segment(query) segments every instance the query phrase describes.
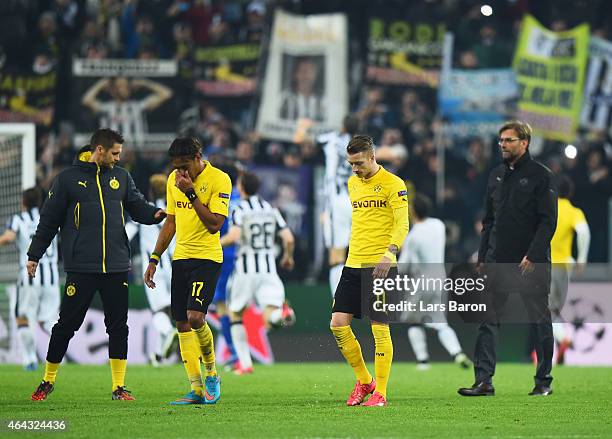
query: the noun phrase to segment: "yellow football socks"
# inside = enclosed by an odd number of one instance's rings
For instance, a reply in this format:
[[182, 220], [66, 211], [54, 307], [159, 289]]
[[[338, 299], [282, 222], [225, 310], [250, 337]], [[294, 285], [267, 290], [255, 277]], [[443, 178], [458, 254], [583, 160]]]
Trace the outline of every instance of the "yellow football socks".
[[55, 382], [58, 369], [59, 369], [60, 363], [53, 363], [46, 361], [45, 372], [43, 380], [48, 382], [52, 384], [56, 383]]
[[353, 369], [357, 378], [361, 384], [369, 384], [372, 380], [372, 376], [368, 371], [363, 358], [361, 348], [350, 326], [341, 326], [339, 327], [332, 327], [330, 328], [336, 340], [342, 354]]
[[178, 332], [181, 355], [192, 390], [199, 396], [203, 396], [203, 388], [202, 375], [200, 367], [200, 350], [196, 341], [196, 339], [192, 331], [187, 332]]
[[113, 392], [118, 387], [125, 387], [125, 376], [126, 372], [127, 360], [125, 359], [115, 359], [111, 358], [110, 363], [112, 379], [112, 388]]
[[376, 387], [376, 391], [381, 394], [386, 398], [387, 383], [388, 383], [393, 356], [393, 346], [390, 334], [390, 330], [388, 325], [374, 324], [372, 326], [372, 331], [375, 343], [375, 365]]
[[202, 355], [206, 374], [206, 376], [212, 376], [217, 374], [215, 362], [214, 341], [212, 332], [206, 321], [202, 327], [193, 330], [198, 341]]

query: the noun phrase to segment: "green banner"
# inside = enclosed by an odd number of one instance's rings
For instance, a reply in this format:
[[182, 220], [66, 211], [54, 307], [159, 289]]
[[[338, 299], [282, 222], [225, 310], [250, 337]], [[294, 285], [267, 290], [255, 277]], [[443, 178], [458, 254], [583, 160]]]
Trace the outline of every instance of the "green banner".
[[535, 133], [549, 139], [570, 142], [574, 140], [579, 120], [583, 95], [583, 86], [588, 52], [589, 36], [589, 24], [583, 24], [565, 32], [553, 32], [545, 28], [532, 16], [526, 15], [523, 21], [513, 64], [519, 86], [518, 118], [531, 124]]

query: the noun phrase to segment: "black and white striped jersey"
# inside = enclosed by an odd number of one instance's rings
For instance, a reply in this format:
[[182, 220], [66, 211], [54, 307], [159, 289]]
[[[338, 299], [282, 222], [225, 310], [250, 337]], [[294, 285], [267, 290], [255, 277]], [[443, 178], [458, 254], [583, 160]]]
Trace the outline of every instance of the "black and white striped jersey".
[[346, 149], [351, 137], [348, 133], [331, 132], [318, 136], [317, 141], [324, 144], [323, 149], [325, 157], [325, 192], [327, 196], [331, 196], [348, 192], [347, 185], [348, 179], [352, 174], [352, 170], [346, 158]]
[[121, 102], [111, 101], [99, 103], [101, 116], [100, 125], [121, 132], [126, 139], [130, 139], [140, 144], [144, 141], [144, 137], [148, 130], [145, 111], [149, 103], [147, 98], [142, 100], [129, 100]]
[[[160, 232], [164, 223], [155, 224], [149, 225], [136, 223], [132, 221], [128, 221], [125, 226], [128, 239], [130, 243], [136, 234], [140, 237], [138, 242], [143, 266], [143, 273], [146, 271], [150, 257], [154, 250]], [[170, 276], [172, 264], [172, 257], [176, 242], [174, 237], [167, 249], [162, 255], [158, 264], [156, 274], [162, 270], [166, 271]], [[165, 210], [166, 208], [166, 203], [165, 199], [158, 199], [154, 202], [155, 206]]]
[[28, 258], [27, 253], [31, 240], [35, 233], [37, 228], [40, 216], [38, 208], [34, 208], [14, 215], [7, 224], [7, 228], [13, 231], [17, 235], [16, 242], [19, 253], [19, 262], [20, 268], [18, 282], [21, 285], [44, 286], [56, 286], [59, 284], [58, 261], [58, 254], [57, 237], [55, 237], [39, 261], [36, 277], [31, 280], [27, 274], [26, 265]]
[[241, 236], [236, 258], [235, 269], [239, 273], [276, 273], [275, 252], [274, 243], [278, 231], [287, 227], [286, 223], [279, 211], [257, 195], [253, 195], [247, 199], [243, 199], [233, 207], [230, 217], [232, 224], [241, 227]]

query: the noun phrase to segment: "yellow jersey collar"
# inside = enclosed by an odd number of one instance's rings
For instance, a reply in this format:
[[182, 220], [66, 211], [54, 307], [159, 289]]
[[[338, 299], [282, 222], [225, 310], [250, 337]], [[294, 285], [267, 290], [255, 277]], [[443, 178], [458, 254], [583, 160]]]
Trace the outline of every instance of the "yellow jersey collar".
[[383, 166], [379, 164], [379, 168], [374, 175], [366, 179], [364, 178], [360, 178], [360, 180], [364, 183], [369, 183], [373, 181], [382, 174], [382, 170], [383, 172], [384, 170]]

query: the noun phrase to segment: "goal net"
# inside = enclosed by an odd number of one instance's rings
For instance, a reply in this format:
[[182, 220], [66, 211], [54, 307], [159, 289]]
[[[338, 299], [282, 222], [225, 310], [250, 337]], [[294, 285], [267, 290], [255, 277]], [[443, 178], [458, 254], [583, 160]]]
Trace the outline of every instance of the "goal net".
[[[26, 123], [12, 124], [0, 123], [0, 233], [4, 232], [6, 224], [14, 214], [20, 212], [21, 208], [22, 191], [35, 185], [35, 125]], [[11, 329], [14, 324], [12, 313], [15, 298], [14, 285], [17, 278], [19, 269], [18, 252], [14, 243], [0, 248], [0, 362], [14, 362], [15, 340]]]

